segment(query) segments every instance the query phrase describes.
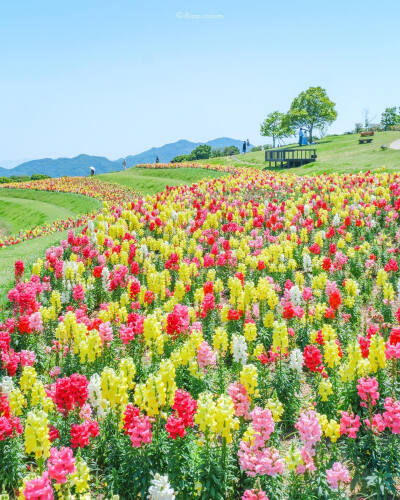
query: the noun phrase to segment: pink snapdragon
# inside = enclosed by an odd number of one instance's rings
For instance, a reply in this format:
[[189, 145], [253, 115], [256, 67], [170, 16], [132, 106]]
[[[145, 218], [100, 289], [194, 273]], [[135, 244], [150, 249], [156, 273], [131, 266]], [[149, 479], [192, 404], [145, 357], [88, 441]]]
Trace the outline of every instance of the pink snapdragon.
[[207, 367], [216, 365], [216, 355], [207, 342], [203, 341], [198, 348], [197, 355], [197, 360], [200, 368], [205, 372], [207, 371]]
[[283, 473], [284, 467], [284, 462], [280, 459], [279, 452], [273, 448], [258, 448], [244, 441], [241, 441], [238, 453], [240, 468], [245, 471], [248, 476], [253, 477], [257, 475], [267, 475], [274, 476]]
[[386, 343], [385, 353], [386, 359], [400, 359], [400, 343], [392, 344], [389, 342]]
[[113, 339], [113, 330], [111, 325], [109, 321], [105, 323], [100, 324], [99, 329], [99, 334], [101, 339], [102, 345], [106, 344], [108, 346], [110, 345]]
[[313, 446], [321, 440], [322, 432], [320, 424], [315, 411], [311, 410], [312, 411], [302, 412], [299, 419], [295, 425], [296, 429], [299, 431], [300, 437], [304, 444], [304, 448], [309, 452], [312, 457], [315, 453]]
[[379, 398], [378, 386], [378, 382], [375, 377], [365, 377], [358, 380], [357, 390], [360, 397], [362, 399], [361, 406], [367, 407], [367, 403], [371, 403], [372, 406], [376, 405], [376, 402]]
[[351, 413], [351, 414], [345, 411], [342, 411], [340, 423], [340, 435], [346, 435], [350, 438], [356, 439], [356, 435], [361, 425], [360, 417]]
[[240, 468], [246, 472], [248, 476], [253, 477], [257, 475], [266, 475], [274, 476], [283, 472], [284, 468], [284, 462], [280, 459], [279, 452], [273, 448], [266, 448], [266, 442], [274, 430], [274, 422], [270, 409], [263, 409], [256, 407], [251, 413], [252, 423], [252, 427], [254, 431], [254, 435], [251, 442], [241, 441], [238, 453]]
[[20, 362], [21, 366], [33, 366], [36, 360], [36, 355], [34, 351], [27, 350], [23, 350], [19, 353], [20, 355]]
[[77, 302], [82, 302], [84, 299], [84, 292], [83, 288], [81, 284], [78, 284], [74, 286], [73, 291], [73, 299]]
[[251, 490], [245, 490], [241, 500], [269, 500], [267, 496], [264, 491], [260, 490], [253, 489]]
[[329, 484], [332, 489], [338, 489], [340, 483], [348, 484], [351, 480], [350, 474], [347, 468], [343, 464], [339, 462], [335, 462], [331, 469], [327, 469], [326, 472], [327, 480]]
[[131, 326], [127, 326], [122, 324], [120, 328], [120, 337], [123, 343], [127, 344], [134, 339], [136, 334], [133, 327]]
[[228, 392], [233, 402], [235, 411], [235, 415], [238, 417], [243, 417], [248, 420], [250, 417], [249, 411], [251, 402], [246, 389], [243, 384], [242, 384], [237, 381], [229, 385]]
[[386, 411], [383, 414], [383, 418], [386, 426], [391, 429], [393, 434], [400, 434], [400, 401], [396, 401], [389, 397], [385, 399], [384, 407]]
[[67, 475], [72, 474], [76, 471], [75, 460], [72, 449], [68, 447], [63, 447], [59, 450], [53, 447], [50, 451], [50, 456], [47, 464], [49, 476], [53, 479], [59, 484], [64, 484], [68, 480]]
[[264, 446], [266, 441], [269, 439], [274, 430], [275, 424], [272, 415], [271, 411], [268, 409], [262, 409], [259, 407], [255, 407], [251, 414], [252, 422], [252, 426], [255, 432], [254, 445], [260, 447]]
[[41, 317], [41, 313], [37, 311], [29, 316], [29, 324], [30, 328], [34, 331], [41, 332], [43, 331], [43, 325]]
[[25, 486], [23, 493], [25, 500], [53, 500], [54, 498], [53, 490], [51, 484], [47, 470], [40, 477], [30, 480], [26, 481]]

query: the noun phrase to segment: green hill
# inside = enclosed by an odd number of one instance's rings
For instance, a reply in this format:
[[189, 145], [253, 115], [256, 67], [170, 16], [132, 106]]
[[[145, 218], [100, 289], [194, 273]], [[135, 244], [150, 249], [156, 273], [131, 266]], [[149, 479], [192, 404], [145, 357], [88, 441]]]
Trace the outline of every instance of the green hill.
[[1, 236], [14, 234], [21, 230], [25, 230], [30, 229], [36, 226], [71, 217], [93, 211], [101, 207], [101, 202], [95, 199], [71, 193], [62, 193], [21, 189], [0, 189], [0, 232]]
[[116, 172], [108, 174], [104, 174], [96, 176], [102, 180], [134, 188], [144, 194], [153, 194], [164, 189], [167, 185], [172, 186], [186, 184], [190, 184], [204, 178], [211, 178], [220, 177], [227, 174], [223, 172], [218, 172], [210, 170], [191, 168], [151, 169], [133, 167], [121, 172]]
[[[400, 170], [400, 150], [381, 149], [381, 145], [388, 146], [395, 140], [400, 138], [400, 132], [376, 132], [371, 144], [358, 144], [359, 134], [352, 134], [329, 136], [321, 140], [314, 146], [317, 151], [317, 161], [306, 166], [289, 169], [278, 169], [284, 172], [292, 172], [301, 175], [308, 174], [312, 175], [325, 173], [345, 173], [374, 170], [384, 167], [388, 170]], [[258, 151], [232, 157], [204, 160], [200, 163], [219, 163], [252, 166], [259, 168], [264, 168], [268, 165], [264, 162], [265, 151]]]

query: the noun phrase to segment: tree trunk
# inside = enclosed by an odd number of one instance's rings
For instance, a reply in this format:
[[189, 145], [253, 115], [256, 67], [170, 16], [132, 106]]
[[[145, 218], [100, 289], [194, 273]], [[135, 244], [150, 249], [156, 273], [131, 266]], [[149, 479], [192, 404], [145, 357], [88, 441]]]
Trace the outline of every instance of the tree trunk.
[[276, 140], [274, 135], [272, 136], [273, 142], [273, 148], [275, 148], [275, 140]]

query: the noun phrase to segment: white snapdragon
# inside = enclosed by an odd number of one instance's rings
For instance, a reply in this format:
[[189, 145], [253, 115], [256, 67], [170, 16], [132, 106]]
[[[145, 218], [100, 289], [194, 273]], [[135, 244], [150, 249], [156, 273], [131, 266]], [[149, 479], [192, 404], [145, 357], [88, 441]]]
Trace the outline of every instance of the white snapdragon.
[[335, 216], [333, 218], [332, 223], [334, 227], [336, 227], [340, 226], [341, 223], [341, 219], [339, 214], [335, 214]]
[[0, 386], [1, 392], [3, 392], [7, 394], [8, 396], [14, 389], [14, 383], [12, 378], [8, 376], [3, 376], [0, 382]]
[[142, 244], [140, 247], [140, 251], [145, 258], [148, 256], [149, 252], [148, 248], [146, 244]]
[[109, 283], [110, 272], [108, 268], [106, 267], [104, 267], [101, 274], [102, 282], [102, 286], [105, 291], [108, 291]]
[[101, 382], [101, 378], [99, 374], [95, 373], [90, 379], [88, 385], [88, 399], [92, 408], [96, 411], [97, 415], [100, 420], [105, 416], [104, 406], [104, 402], [102, 398]]
[[167, 475], [161, 475], [157, 472], [152, 479], [150, 485], [148, 493], [149, 493], [148, 498], [151, 500], [175, 500], [175, 494], [169, 482]]
[[243, 364], [246, 364], [248, 358], [247, 345], [245, 338], [243, 335], [238, 335], [234, 334], [232, 338], [232, 346], [233, 358], [235, 362], [239, 362]]
[[302, 371], [303, 361], [303, 355], [300, 349], [296, 348], [292, 351], [291, 352], [290, 356], [289, 367], [293, 370], [297, 371], [300, 373]]
[[[71, 291], [69, 286], [69, 289], [64, 289], [61, 293], [61, 303], [64, 304], [69, 304], [71, 300]], [[66, 286], [67, 288], [67, 285]]]
[[298, 286], [296, 285], [294, 285], [290, 290], [290, 298], [293, 305], [297, 306], [301, 304], [302, 300], [302, 294]]
[[303, 257], [303, 266], [304, 272], [312, 272], [312, 262], [311, 258], [309, 254], [304, 254]]

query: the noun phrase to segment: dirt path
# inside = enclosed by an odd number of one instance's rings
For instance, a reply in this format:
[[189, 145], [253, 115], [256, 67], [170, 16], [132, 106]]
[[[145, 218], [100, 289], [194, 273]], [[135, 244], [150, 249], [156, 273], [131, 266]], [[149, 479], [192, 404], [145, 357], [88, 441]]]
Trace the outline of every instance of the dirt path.
[[391, 149], [400, 150], [400, 139], [399, 139], [397, 140], [396, 140], [390, 144], [390, 147]]

